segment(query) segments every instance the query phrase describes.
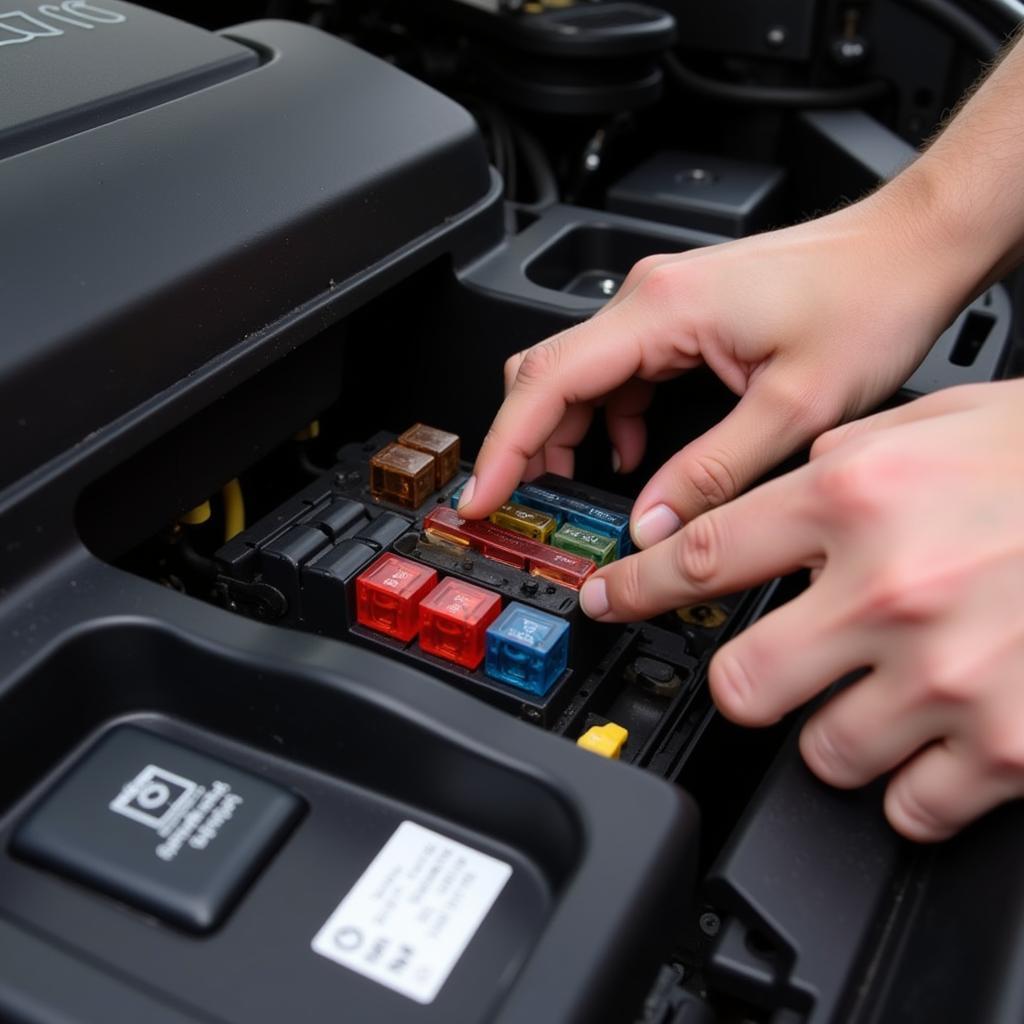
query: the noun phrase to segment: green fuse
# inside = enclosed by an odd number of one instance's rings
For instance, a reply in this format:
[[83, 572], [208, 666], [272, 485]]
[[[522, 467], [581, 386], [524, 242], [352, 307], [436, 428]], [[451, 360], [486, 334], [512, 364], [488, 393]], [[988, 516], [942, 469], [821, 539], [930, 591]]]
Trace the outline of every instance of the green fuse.
[[517, 532], [539, 543], [548, 543], [557, 524], [554, 519], [543, 513], [517, 504], [506, 503], [489, 516], [490, 521], [500, 527]]
[[565, 524], [554, 533], [551, 541], [552, 545], [577, 555], [593, 560], [599, 568], [605, 565], [617, 558], [617, 542], [615, 538], [592, 532], [570, 524]]

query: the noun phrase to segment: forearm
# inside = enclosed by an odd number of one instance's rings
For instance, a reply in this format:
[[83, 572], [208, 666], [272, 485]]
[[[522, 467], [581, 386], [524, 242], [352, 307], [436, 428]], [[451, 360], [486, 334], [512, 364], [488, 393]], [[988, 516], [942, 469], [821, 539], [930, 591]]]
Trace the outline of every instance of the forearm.
[[898, 223], [911, 247], [918, 247], [948, 288], [951, 314], [1024, 258], [1024, 42], [1017, 42], [917, 161], [873, 197], [873, 201]]

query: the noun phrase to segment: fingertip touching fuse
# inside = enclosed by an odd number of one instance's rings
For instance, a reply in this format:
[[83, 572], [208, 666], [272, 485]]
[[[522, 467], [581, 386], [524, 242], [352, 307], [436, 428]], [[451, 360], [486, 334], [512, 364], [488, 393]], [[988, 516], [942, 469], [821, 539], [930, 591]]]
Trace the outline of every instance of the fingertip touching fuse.
[[488, 517], [490, 522], [502, 528], [517, 532], [539, 543], [548, 543], [557, 525], [554, 519], [542, 512], [512, 503], [505, 503]]
[[629, 731], [613, 722], [609, 722], [603, 725], [592, 726], [577, 739], [578, 746], [600, 756], [611, 759], [619, 759], [623, 748], [629, 737]]
[[551, 540], [552, 545], [574, 554], [591, 559], [600, 567], [614, 560], [616, 549], [616, 540], [607, 535], [585, 530], [568, 523], [557, 529]]
[[588, 531], [600, 533], [613, 537], [618, 543], [614, 558], [631, 552], [629, 528], [629, 518], [626, 514], [609, 510], [596, 505], [531, 484], [521, 484], [511, 497], [514, 502], [539, 510], [555, 518], [559, 525], [569, 523]]
[[435, 489], [435, 459], [430, 455], [393, 443], [388, 445], [370, 459], [370, 488], [372, 496], [410, 508], [418, 508]]
[[484, 556], [578, 590], [596, 567], [594, 561], [537, 542], [483, 520], [467, 520], [447, 506], [442, 505], [434, 508], [424, 519], [423, 528], [429, 538], [469, 548]]
[[452, 577], [447, 577], [421, 601], [419, 611], [419, 644], [424, 651], [475, 671], [483, 660], [485, 652], [485, 636], [487, 628], [501, 613], [501, 599], [499, 595]]
[[460, 439], [458, 435], [437, 429], [418, 422], [402, 434], [398, 439], [399, 445], [431, 455], [435, 461], [435, 475], [434, 490], [438, 490], [458, 473], [460, 454]]
[[416, 635], [419, 625], [419, 607], [422, 600], [437, 585], [437, 574], [434, 569], [388, 553], [381, 557], [356, 578], [357, 621], [368, 628], [388, 635], [402, 641], [409, 641]]
[[538, 695], [544, 696], [565, 670], [568, 661], [569, 625], [562, 619], [513, 601], [486, 631], [486, 654], [485, 671], [491, 678]]

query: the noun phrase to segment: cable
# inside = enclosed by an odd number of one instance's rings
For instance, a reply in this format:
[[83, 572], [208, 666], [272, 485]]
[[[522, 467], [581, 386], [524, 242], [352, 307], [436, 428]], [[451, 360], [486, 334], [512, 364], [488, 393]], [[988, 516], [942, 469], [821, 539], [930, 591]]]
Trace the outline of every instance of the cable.
[[234, 478], [223, 485], [222, 490], [222, 497], [224, 508], [224, 536], [225, 542], [229, 541], [245, 529], [245, 509], [243, 496], [238, 478]]
[[665, 66], [674, 82], [684, 89], [725, 103], [793, 108], [823, 108], [855, 106], [876, 100], [887, 94], [889, 87], [883, 80], [873, 80], [850, 86], [811, 88], [807, 87], [767, 86], [728, 82], [707, 76], [688, 67], [673, 54], [666, 54], [664, 61]]
[[991, 60], [999, 53], [1003, 45], [1003, 40], [989, 30], [952, 0], [898, 0], [905, 6], [914, 10], [934, 23], [948, 31], [969, 45], [982, 60]]
[[556, 176], [542, 146], [535, 136], [518, 125], [510, 124], [513, 138], [523, 159], [523, 163], [533, 183], [535, 198], [533, 202], [520, 204], [520, 209], [530, 213], [538, 212], [560, 201]]

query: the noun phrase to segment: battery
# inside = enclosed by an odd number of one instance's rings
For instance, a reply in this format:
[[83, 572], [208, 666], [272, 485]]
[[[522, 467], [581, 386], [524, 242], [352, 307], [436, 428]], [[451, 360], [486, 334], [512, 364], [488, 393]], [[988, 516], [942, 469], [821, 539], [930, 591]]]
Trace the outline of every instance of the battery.
[[434, 456], [392, 442], [370, 458], [370, 490], [374, 497], [414, 509], [419, 507], [435, 489], [436, 469]]
[[436, 507], [424, 518], [423, 531], [430, 537], [472, 549], [489, 558], [576, 589], [580, 588], [587, 577], [596, 570], [596, 565], [593, 561], [529, 539], [486, 521], [465, 519], [447, 506], [441, 505]]
[[597, 505], [532, 484], [523, 483], [512, 495], [513, 502], [541, 511], [554, 518], [559, 525], [569, 523], [588, 531], [605, 534], [614, 538], [618, 544], [614, 557], [627, 554], [631, 551], [628, 515], [603, 508]]
[[357, 620], [361, 625], [403, 641], [409, 641], [415, 636], [419, 625], [419, 606], [421, 601], [437, 584], [437, 573], [433, 568], [387, 553], [356, 578]]
[[591, 559], [600, 567], [614, 560], [616, 548], [616, 540], [607, 535], [586, 530], [567, 522], [557, 530], [552, 538], [552, 545], [574, 554]]
[[435, 461], [435, 473], [434, 490], [438, 490], [454, 477], [459, 468], [460, 450], [460, 439], [458, 435], [437, 429], [421, 423], [417, 423], [398, 438], [398, 444], [403, 446], [432, 456]]
[[424, 651], [473, 670], [477, 668], [484, 659], [486, 629], [501, 613], [501, 599], [498, 594], [448, 576], [421, 601], [419, 609], [419, 644]]
[[557, 526], [555, 520], [542, 512], [512, 503], [505, 503], [488, 517], [493, 524], [502, 528], [514, 531], [540, 543], [548, 543]]
[[486, 655], [485, 672], [492, 678], [524, 690], [543, 696], [564, 671], [568, 662], [569, 626], [564, 620], [513, 601], [486, 631]]

